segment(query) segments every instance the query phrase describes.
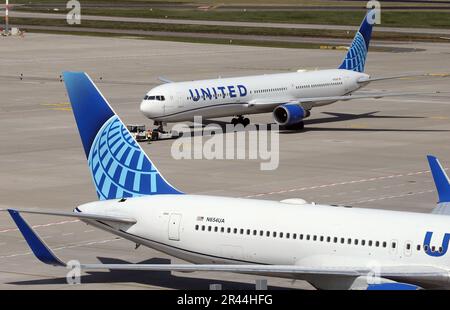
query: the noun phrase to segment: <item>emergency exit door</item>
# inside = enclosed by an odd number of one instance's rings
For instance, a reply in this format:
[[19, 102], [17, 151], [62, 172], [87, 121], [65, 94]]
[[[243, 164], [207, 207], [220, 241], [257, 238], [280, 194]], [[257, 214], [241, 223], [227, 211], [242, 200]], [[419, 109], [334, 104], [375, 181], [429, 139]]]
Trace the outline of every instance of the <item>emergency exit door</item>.
[[168, 235], [169, 240], [179, 241], [180, 239], [180, 232], [181, 214], [173, 213], [170, 216], [169, 220]]

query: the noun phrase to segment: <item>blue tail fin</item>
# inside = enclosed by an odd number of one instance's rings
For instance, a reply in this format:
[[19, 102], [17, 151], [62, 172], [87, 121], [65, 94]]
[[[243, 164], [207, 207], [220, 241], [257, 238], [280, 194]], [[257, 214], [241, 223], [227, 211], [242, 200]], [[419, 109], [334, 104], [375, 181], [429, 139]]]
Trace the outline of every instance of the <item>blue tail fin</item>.
[[367, 14], [362, 22], [360, 27], [354, 38], [346, 56], [339, 68], [349, 70], [360, 72], [364, 72], [364, 69], [367, 55], [373, 27], [374, 14], [376, 14], [376, 10], [370, 10]]
[[80, 72], [64, 72], [63, 76], [81, 138], [97, 193], [100, 200], [159, 194], [182, 194], [166, 181], [131, 135], [127, 129], [106, 100], [86, 73]]
[[438, 194], [439, 198], [439, 203], [450, 202], [450, 183], [448, 177], [445, 172], [438, 159], [432, 155], [428, 155], [427, 157], [429, 164], [433, 177]]

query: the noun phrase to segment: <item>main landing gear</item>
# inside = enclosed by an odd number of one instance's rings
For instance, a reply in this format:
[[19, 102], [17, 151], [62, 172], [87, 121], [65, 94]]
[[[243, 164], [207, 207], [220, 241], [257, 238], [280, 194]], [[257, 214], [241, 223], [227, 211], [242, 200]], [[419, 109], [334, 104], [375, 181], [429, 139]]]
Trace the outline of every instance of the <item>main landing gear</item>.
[[157, 121], [155, 121], [154, 124], [155, 126], [159, 126], [155, 129], [153, 129], [160, 133], [167, 133], [164, 131], [163, 122]]
[[233, 118], [231, 121], [232, 124], [234, 125], [241, 124], [245, 127], [250, 124], [250, 120], [247, 118], [242, 117], [244, 116], [240, 116]]

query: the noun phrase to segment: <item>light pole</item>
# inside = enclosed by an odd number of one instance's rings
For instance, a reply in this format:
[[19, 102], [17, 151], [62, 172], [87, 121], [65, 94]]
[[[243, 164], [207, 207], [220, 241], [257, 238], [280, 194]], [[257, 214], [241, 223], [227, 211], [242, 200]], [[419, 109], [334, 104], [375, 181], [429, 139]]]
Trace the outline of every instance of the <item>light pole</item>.
[[6, 35], [9, 34], [9, 0], [6, 0], [5, 13], [5, 33]]

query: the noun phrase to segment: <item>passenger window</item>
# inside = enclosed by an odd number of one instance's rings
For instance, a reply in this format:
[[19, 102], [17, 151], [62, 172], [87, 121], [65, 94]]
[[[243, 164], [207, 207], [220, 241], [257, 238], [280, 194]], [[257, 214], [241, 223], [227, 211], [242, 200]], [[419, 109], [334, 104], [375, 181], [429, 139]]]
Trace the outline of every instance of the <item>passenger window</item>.
[[336, 243], [337, 243], [338, 239], [337, 237], [334, 237], [333, 242]]
[[247, 229], [247, 235], [250, 235], [250, 229]]
[[373, 244], [372, 240], [369, 240], [368, 242], [368, 246], [372, 246], [372, 242]]
[[421, 249], [421, 245], [417, 245], [417, 251], [420, 251]]
[[316, 241], [317, 239], [317, 235], [314, 235], [313, 237], [313, 241]]
[[241, 235], [244, 234], [244, 229], [240, 229], [240, 233]]
[[218, 232], [218, 228], [217, 225], [214, 229], [215, 232]]
[[224, 227], [221, 227], [221, 231], [220, 229], [221, 233], [224, 233], [225, 229]]
[[256, 236], [257, 234], [257, 230], [253, 230], [253, 235]]
[[425, 251], [428, 251], [428, 245], [424, 245], [423, 247]]
[[[409, 250], [411, 249], [411, 244], [409, 243], [406, 244], [406, 249]], [[434, 249], [433, 250], [434, 252]]]
[[396, 248], [396, 242], [392, 242], [391, 246], [393, 250], [394, 249]]
[[327, 242], [330, 242], [331, 241], [331, 237], [328, 236], [327, 238]]
[[286, 233], [286, 238], [289, 239], [290, 237], [290, 233]]
[[270, 237], [270, 231], [266, 231], [266, 236], [269, 237]]
[[293, 239], [296, 239], [297, 238], [297, 234], [295, 232], [292, 236]]
[[310, 235], [308, 235], [310, 234], [306, 235], [306, 240], [310, 240]]
[[376, 247], [379, 247], [380, 243], [379, 241], [376, 241], [375, 244]]
[[320, 236], [320, 242], [323, 242], [324, 240], [324, 236]]
[[237, 234], [237, 228], [234, 228], [233, 230], [234, 234]]
[[357, 245], [358, 245], [358, 239], [354, 239], [354, 244]]
[[361, 240], [361, 245], [364, 246], [365, 246], [366, 243], [365, 240]]
[[352, 243], [351, 240], [352, 242], [351, 238], [348, 238], [347, 243], [350, 244]]
[[344, 238], [341, 238], [340, 242], [341, 240], [341, 244], [344, 244], [345, 240]]
[[383, 242], [383, 248], [386, 248], [387, 246], [387, 242]]
[[300, 234], [299, 237], [300, 240], [303, 240], [303, 234]]
[[202, 231], [205, 231], [205, 225], [202, 225]]
[[277, 232], [273, 232], [273, 237], [276, 237], [277, 236]]
[[440, 249], [439, 250], [438, 249], [439, 253], [443, 253], [443, 249], [442, 246], [438, 248]]
[[283, 238], [283, 232], [280, 232], [279, 237], [282, 238]]
[[198, 230], [199, 229], [199, 225], [195, 225], [195, 230]]
[[263, 230], [260, 230], [260, 236], [263, 236], [264, 233]]

